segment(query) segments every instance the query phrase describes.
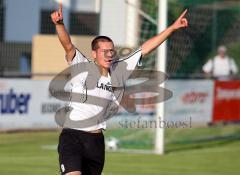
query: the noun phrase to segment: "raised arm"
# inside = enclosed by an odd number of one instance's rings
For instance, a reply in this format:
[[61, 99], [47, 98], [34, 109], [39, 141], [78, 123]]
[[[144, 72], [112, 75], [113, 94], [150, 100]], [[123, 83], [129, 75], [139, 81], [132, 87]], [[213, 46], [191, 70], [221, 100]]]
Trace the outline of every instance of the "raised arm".
[[175, 22], [170, 26], [162, 32], [159, 34], [151, 38], [144, 43], [143, 43], [141, 47], [142, 47], [142, 55], [144, 56], [148, 54], [158, 47], [159, 46], [175, 31], [181, 28], [185, 28], [188, 27], [188, 22], [186, 18], [183, 17], [187, 14], [187, 10], [185, 10]]
[[67, 61], [70, 62], [71, 62], [75, 54], [75, 48], [71, 41], [70, 37], [68, 33], [65, 28], [63, 21], [62, 8], [62, 2], [60, 2], [59, 5], [59, 9], [51, 14], [52, 21], [55, 25], [58, 36], [59, 39], [66, 53]]

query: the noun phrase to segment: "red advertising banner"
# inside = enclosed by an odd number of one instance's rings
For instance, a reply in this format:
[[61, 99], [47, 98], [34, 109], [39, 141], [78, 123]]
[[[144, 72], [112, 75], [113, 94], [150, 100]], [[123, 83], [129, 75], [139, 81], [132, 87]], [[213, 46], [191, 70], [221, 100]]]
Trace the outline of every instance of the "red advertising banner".
[[215, 82], [214, 95], [214, 100], [213, 117], [213, 121], [214, 123], [222, 121], [223, 122], [229, 122], [240, 121], [240, 81], [217, 81]]

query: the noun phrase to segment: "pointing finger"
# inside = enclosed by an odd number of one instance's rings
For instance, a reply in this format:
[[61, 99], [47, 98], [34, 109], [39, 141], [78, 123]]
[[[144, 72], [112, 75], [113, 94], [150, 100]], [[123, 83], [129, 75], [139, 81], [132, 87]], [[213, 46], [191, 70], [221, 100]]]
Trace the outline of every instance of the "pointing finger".
[[179, 18], [181, 19], [182, 18], [185, 16], [188, 10], [186, 9], [180, 16]]
[[63, 9], [62, 4], [62, 0], [60, 0], [59, 4], [59, 8], [58, 12], [61, 13], [62, 13], [62, 7]]

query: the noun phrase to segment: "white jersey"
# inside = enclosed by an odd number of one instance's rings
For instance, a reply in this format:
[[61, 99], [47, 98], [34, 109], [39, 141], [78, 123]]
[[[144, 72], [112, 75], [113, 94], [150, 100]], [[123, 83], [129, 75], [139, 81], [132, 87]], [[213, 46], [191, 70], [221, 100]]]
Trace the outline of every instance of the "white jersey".
[[210, 60], [203, 66], [203, 71], [206, 73], [212, 73], [214, 77], [223, 77], [228, 76], [232, 73], [231, 72], [235, 74], [238, 72], [238, 69], [234, 60], [228, 57], [220, 58], [222, 57], [217, 56]]
[[[131, 72], [134, 70], [141, 57], [141, 48], [140, 48], [134, 52], [126, 57], [119, 59], [114, 63], [112, 65], [110, 69], [110, 74], [108, 74], [108, 77], [101, 76], [98, 81], [96, 87], [92, 89], [88, 89], [86, 86], [86, 81], [88, 73], [86, 72], [81, 73], [76, 76], [72, 77], [70, 84], [70, 88], [72, 93], [82, 93], [86, 94], [86, 100], [88, 96], [92, 96], [110, 100], [115, 100], [112, 88], [111, 76], [115, 76], [118, 82], [117, 83], [121, 86], [128, 77], [122, 77], [123, 72], [120, 67], [124, 65]], [[84, 103], [84, 96], [81, 103], [75, 101], [70, 98], [69, 106], [72, 109], [68, 117], [73, 121], [79, 121], [89, 119], [100, 113], [103, 110], [107, 110], [108, 104], [102, 105], [96, 105], [87, 103]], [[71, 66], [75, 65], [79, 63], [88, 63], [95, 64], [90, 59], [86, 58], [82, 53], [77, 50], [76, 49], [76, 53], [73, 59], [69, 64]], [[91, 131], [99, 129], [106, 129], [106, 120], [101, 123], [96, 123], [93, 125], [87, 127], [77, 128], [71, 128], [84, 131]], [[71, 70], [71, 74], [74, 74], [73, 70]]]

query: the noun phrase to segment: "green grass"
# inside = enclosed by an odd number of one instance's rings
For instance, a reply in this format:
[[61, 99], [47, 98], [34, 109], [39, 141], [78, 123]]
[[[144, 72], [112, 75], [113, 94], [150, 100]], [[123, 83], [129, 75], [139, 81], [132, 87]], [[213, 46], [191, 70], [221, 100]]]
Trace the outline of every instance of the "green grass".
[[[236, 140], [240, 139], [240, 125], [229, 125], [227, 126], [204, 127], [200, 128], [173, 128], [165, 129], [165, 135], [166, 151], [169, 152], [185, 149], [193, 149], [197, 147], [202, 147], [218, 145], [218, 144], [231, 142], [232, 140]], [[105, 136], [108, 137], [112, 136], [118, 138], [120, 141], [120, 147], [127, 149], [145, 149], [152, 150], [154, 147], [154, 129], [113, 129], [106, 132]]]
[[[149, 175], [182, 175], [238, 175], [240, 172], [240, 142], [239, 138], [240, 132], [240, 126], [233, 126], [190, 129], [168, 129], [166, 132], [166, 153], [163, 157], [151, 154], [110, 153], [106, 153], [106, 161], [104, 171], [104, 175]], [[3, 175], [51, 175], [58, 174], [58, 156], [56, 150], [46, 148], [56, 145], [58, 140], [58, 132], [31, 132], [25, 133], [0, 134], [0, 174]], [[122, 147], [127, 148], [152, 149], [152, 145], [153, 137], [152, 130], [132, 130], [117, 129], [106, 131], [106, 137], [113, 136], [118, 137], [123, 142]], [[146, 143], [143, 147], [138, 145], [142, 143]]]

